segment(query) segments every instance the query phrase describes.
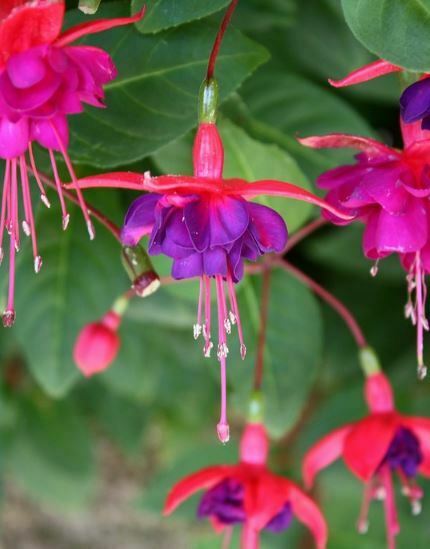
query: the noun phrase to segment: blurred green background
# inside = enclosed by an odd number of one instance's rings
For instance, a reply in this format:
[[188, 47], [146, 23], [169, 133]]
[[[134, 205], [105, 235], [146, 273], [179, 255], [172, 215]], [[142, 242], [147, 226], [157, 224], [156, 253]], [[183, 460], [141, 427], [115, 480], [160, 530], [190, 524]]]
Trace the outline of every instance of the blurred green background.
[[[166, 287], [146, 300], [134, 300], [121, 327], [122, 349], [112, 368], [90, 380], [83, 379], [72, 360], [72, 345], [81, 326], [100, 317], [129, 283], [121, 265], [119, 245], [98, 225], [96, 241], [89, 242], [81, 215], [75, 208], [68, 232], [62, 233], [58, 209], [37, 210], [43, 270], [35, 277], [29, 248], [20, 253], [17, 283], [17, 321], [14, 329], [0, 331], [1, 384], [0, 403], [1, 547], [23, 549], [205, 548], [220, 547], [220, 541], [207, 524], [194, 520], [196, 498], [167, 520], [159, 515], [168, 489], [179, 477], [207, 464], [234, 461], [250, 388], [258, 323], [260, 282], [257, 276], [243, 280], [238, 291], [249, 354], [242, 363], [233, 337], [228, 367], [232, 441], [225, 448], [216, 441], [214, 428], [218, 410], [219, 388], [217, 360], [204, 360], [192, 336], [198, 288], [194, 281]], [[241, 0], [221, 51], [216, 72], [221, 89], [220, 130], [225, 142], [226, 176], [285, 179], [313, 190], [317, 174], [353, 157], [349, 153], [312, 151], [298, 145], [295, 136], [341, 131], [380, 138], [389, 144], [400, 145], [398, 126], [399, 81], [394, 76], [342, 91], [328, 86], [327, 77], [338, 78], [375, 58], [355, 37], [346, 23], [340, 0]], [[105, 32], [84, 41], [105, 48], [113, 57], [120, 73], [106, 89], [108, 110], [87, 109], [84, 115], [73, 117], [70, 153], [79, 175], [122, 168], [157, 173], [190, 173], [192, 136], [196, 123], [197, 94], [226, 0], [147, 0], [148, 14], [138, 26]], [[267, 423], [273, 439], [272, 468], [300, 482], [300, 460], [308, 447], [329, 430], [366, 413], [355, 344], [342, 321], [290, 275], [276, 271], [272, 280], [264, 388], [267, 404]], [[288, 259], [342, 299], [356, 315], [395, 386], [398, 406], [404, 413], [430, 415], [429, 382], [418, 383], [415, 374], [414, 330], [404, 319], [405, 275], [393, 257], [383, 262], [376, 280], [369, 276], [370, 265], [361, 255], [361, 227], [324, 228], [294, 249]], [[360, 537], [355, 530], [363, 487], [339, 463], [320, 475], [316, 493], [330, 526], [329, 549], [385, 548], [384, 526], [380, 503], [372, 504], [369, 534]], [[397, 547], [428, 548], [430, 539], [429, 496], [424, 497], [423, 513], [415, 518], [398, 490], [401, 531]], [[107, 190], [87, 192], [88, 201], [120, 224], [134, 193]], [[283, 213], [292, 234], [319, 212], [302, 204], [271, 199], [269, 203]], [[295, 524], [286, 534], [264, 536], [263, 548], [310, 547], [305, 529]], [[365, 24], [354, 11], [353, 31], [373, 52], [385, 54], [386, 42], [362, 32]], [[96, 17], [130, 13], [130, 1], [103, 1]], [[416, 16], [412, 0], [402, 13], [398, 0], [392, 1], [399, 19]], [[67, 25], [86, 18], [68, 2]], [[392, 44], [388, 54], [394, 63], [404, 44], [399, 37], [397, 51]], [[156, 260], [160, 274], [169, 274], [168, 261]], [[424, 70], [423, 62], [398, 60], [411, 68]], [[386, 13], [379, 12], [381, 28], [387, 30]], [[421, 26], [414, 39], [419, 50]], [[144, 1], [133, 0], [133, 10]], [[347, 15], [351, 2], [343, 1]], [[428, 491], [430, 483], [419, 480]]]

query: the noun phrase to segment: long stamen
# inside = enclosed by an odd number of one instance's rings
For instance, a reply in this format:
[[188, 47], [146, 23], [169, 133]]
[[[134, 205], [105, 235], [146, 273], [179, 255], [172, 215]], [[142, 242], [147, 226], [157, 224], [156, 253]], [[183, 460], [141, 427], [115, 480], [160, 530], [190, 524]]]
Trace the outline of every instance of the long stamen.
[[33, 150], [31, 141], [29, 143], [28, 149], [29, 153], [30, 163], [33, 175], [36, 181], [41, 193], [41, 199], [43, 203], [44, 203], [46, 207], [50, 208], [51, 205], [47, 197], [41, 178], [37, 169], [36, 163], [34, 157]]
[[60, 178], [58, 173], [58, 169], [53, 151], [50, 148], [49, 152], [53, 173], [57, 192], [59, 197], [62, 213], [62, 226], [63, 230], [66, 230], [69, 223], [70, 217], [67, 211]]
[[198, 339], [198, 338], [202, 332], [202, 314], [203, 292], [203, 281], [202, 277], [200, 277], [199, 284], [199, 299], [198, 303], [197, 322], [193, 327], [193, 331], [194, 339]]
[[383, 466], [380, 472], [381, 481], [385, 491], [384, 504], [387, 539], [387, 545], [388, 549], [395, 549], [395, 536], [400, 532], [395, 501], [391, 472], [389, 466]]
[[359, 518], [357, 524], [357, 529], [360, 534], [364, 534], [367, 533], [369, 526], [368, 517], [370, 504], [373, 498], [374, 490], [373, 480], [371, 480], [365, 485], [362, 503], [360, 511]]
[[203, 336], [205, 340], [204, 349], [204, 356], [208, 358], [210, 357], [211, 349], [213, 348], [213, 344], [211, 340], [211, 280], [207, 275], [203, 275], [204, 290], [205, 298], [204, 308], [205, 314], [205, 321], [203, 325]]
[[11, 173], [11, 161], [7, 159], [6, 164], [5, 173], [3, 183], [3, 190], [1, 207], [0, 222], [0, 265], [3, 260], [4, 256], [3, 244], [4, 228], [5, 230], [7, 208], [8, 198], [10, 183]]
[[397, 470], [402, 486], [402, 494], [408, 498], [410, 502], [413, 515], [420, 515], [422, 508], [421, 500], [423, 496], [423, 492], [422, 488], [417, 485], [413, 479], [409, 479], [403, 472], [400, 468]]
[[88, 232], [91, 240], [95, 239], [95, 230], [92, 222], [90, 218], [86, 204], [83, 197], [82, 192], [79, 186], [77, 178], [72, 163], [55, 125], [51, 123], [52, 128], [56, 137], [61, 152], [63, 156], [73, 184], [75, 190], [78, 198], [79, 204], [81, 208], [84, 218], [86, 222]]
[[417, 334], [417, 359], [418, 363], [417, 368], [418, 379], [424, 379], [427, 373], [427, 368], [424, 364], [423, 357], [423, 331], [428, 329], [428, 325], [424, 309], [425, 304], [424, 297], [423, 286], [425, 286], [423, 279], [424, 275], [422, 274], [420, 253], [418, 251], [416, 255], [415, 268], [416, 300]]
[[227, 417], [227, 384], [226, 359], [228, 352], [226, 341], [225, 323], [224, 325], [226, 307], [225, 304], [225, 298], [223, 286], [223, 281], [221, 276], [217, 275], [215, 278], [216, 282], [216, 287], [218, 307], [218, 341], [219, 339], [217, 356], [220, 363], [221, 385], [221, 410], [219, 423], [217, 425], [217, 432], [219, 440], [223, 443], [229, 442], [229, 427]]
[[238, 333], [240, 344], [240, 350], [241, 358], [245, 359], [246, 354], [247, 350], [244, 341], [242, 325], [234, 285], [230, 272], [227, 277], [227, 282], [229, 298], [231, 307], [230, 320], [232, 324], [237, 324]]
[[18, 247], [16, 239], [19, 230], [18, 223], [17, 170], [17, 163], [16, 159], [12, 159], [12, 164], [11, 185], [9, 206], [10, 236], [9, 271], [9, 282], [7, 307], [3, 314], [2, 319], [4, 327], [11, 327], [14, 323], [15, 319], [14, 298], [15, 272], [15, 260], [16, 252]]
[[38, 253], [37, 240], [31, 197], [26, 162], [24, 156], [20, 156], [21, 183], [24, 202], [24, 208], [28, 224], [29, 232], [31, 236], [34, 262], [34, 269], [37, 274], [42, 266], [42, 258]]

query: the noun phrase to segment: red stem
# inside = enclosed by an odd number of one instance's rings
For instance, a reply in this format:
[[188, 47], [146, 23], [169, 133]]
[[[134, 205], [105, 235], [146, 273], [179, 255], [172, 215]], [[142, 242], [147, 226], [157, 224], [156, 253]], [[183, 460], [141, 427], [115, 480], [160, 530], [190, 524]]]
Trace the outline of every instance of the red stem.
[[222, 21], [213, 46], [208, 63], [207, 73], [206, 80], [209, 81], [213, 77], [217, 58], [224, 35], [237, 5], [239, 0], [232, 0], [232, 1], [227, 10]]
[[322, 299], [341, 316], [347, 325], [359, 348], [364, 348], [369, 346], [362, 331], [358, 323], [352, 314], [344, 304], [338, 299], [312, 279], [287, 261], [279, 259], [275, 262], [285, 270], [290, 273], [307, 286]]
[[[120, 228], [113, 222], [107, 217], [103, 214], [97, 209], [87, 203], [86, 205], [88, 210], [90, 214], [109, 230], [116, 239], [121, 243], [120, 234]], [[41, 179], [43, 183], [52, 188], [56, 189], [55, 183], [45, 174], [42, 172], [38, 172]], [[62, 187], [64, 195], [72, 202], [78, 205], [80, 204], [78, 198], [70, 191]], [[31, 166], [27, 166], [28, 170], [34, 175], [34, 173]]]
[[289, 251], [305, 238], [326, 224], [327, 220], [321, 217], [312, 221], [308, 224], [303, 227], [292, 236], [288, 241], [284, 249], [280, 255], [282, 255]]
[[264, 364], [264, 352], [266, 337], [268, 318], [270, 291], [271, 268], [269, 266], [265, 266], [262, 276], [262, 289], [260, 315], [260, 327], [258, 337], [257, 356], [256, 356], [254, 380], [254, 390], [259, 391], [262, 384]]

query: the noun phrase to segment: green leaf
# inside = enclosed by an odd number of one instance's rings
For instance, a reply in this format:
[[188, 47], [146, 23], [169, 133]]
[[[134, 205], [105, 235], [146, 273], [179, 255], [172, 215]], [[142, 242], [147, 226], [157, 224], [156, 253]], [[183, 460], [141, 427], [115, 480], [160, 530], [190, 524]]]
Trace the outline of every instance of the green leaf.
[[[310, 184], [292, 157], [275, 145], [267, 145], [249, 137], [244, 131], [229, 120], [223, 119], [218, 125], [224, 145], [225, 153], [224, 176], [228, 178], [237, 177], [252, 181], [263, 179], [277, 179], [291, 182], [303, 188], [310, 190]], [[192, 169], [191, 159], [192, 141], [192, 136], [188, 136], [169, 145], [158, 152], [154, 157], [156, 163], [163, 172], [170, 173], [190, 173]], [[273, 208], [281, 214], [287, 222], [289, 230], [293, 232], [305, 222], [313, 207], [305, 203], [273, 197], [260, 197], [255, 201]]]
[[[96, 241], [90, 241], [81, 212], [75, 206], [69, 206], [71, 218], [67, 231], [61, 231], [61, 212], [54, 198], [51, 210], [39, 205], [37, 212], [37, 219], [39, 252], [44, 262], [42, 269], [37, 276], [33, 270], [29, 242], [25, 242], [25, 248], [19, 254], [16, 281], [16, 303], [17, 319], [13, 329], [17, 340], [21, 344], [31, 372], [41, 386], [53, 396], [62, 396], [81, 376], [72, 358], [73, 345], [80, 329], [87, 323], [97, 319], [108, 310], [114, 299], [128, 287], [128, 280], [122, 268], [119, 257], [120, 248], [111, 235], [96, 222]], [[86, 197], [91, 204], [91, 196], [96, 197], [93, 202], [105, 210], [118, 210], [115, 193], [108, 193], [102, 196], [100, 191]]]
[[379, 57], [413, 71], [429, 72], [430, 68], [430, 44], [428, 38], [430, 31], [430, 0], [342, 0], [342, 5], [347, 23], [354, 34], [366, 48]]
[[[107, 109], [88, 108], [85, 114], [70, 118], [73, 137], [70, 149], [71, 155], [76, 161], [104, 168], [127, 164], [145, 157], [191, 129], [197, 123], [197, 100], [199, 88], [204, 76], [208, 57], [217, 28], [213, 23], [197, 22], [154, 35], [142, 35], [132, 27], [116, 29], [99, 36], [88, 38], [85, 43], [100, 46], [110, 52], [120, 71], [117, 79], [105, 87]], [[225, 98], [241, 84], [245, 78], [267, 59], [266, 50], [237, 31], [230, 29], [226, 36], [218, 59], [217, 76], [220, 86], [221, 100]], [[125, 14], [125, 7], [115, 4], [100, 8], [101, 15], [109, 17]]]
[[229, 4], [231, 0], [206, 0], [203, 2], [200, 0], [132, 0], [132, 12], [135, 13], [145, 5], [147, 6], [146, 15], [136, 26], [143, 33], [155, 33], [171, 27], [175, 27], [188, 22], [200, 19], [218, 11]]
[[21, 422], [17, 429], [12, 448], [8, 450], [6, 467], [9, 474], [13, 476], [15, 482], [22, 486], [31, 497], [39, 501], [64, 508], [75, 508], [87, 503], [95, 487], [94, 462], [90, 435], [86, 425], [74, 406], [69, 403], [56, 403], [44, 400], [36, 405], [28, 401], [22, 405]]
[[[287, 74], [271, 65], [258, 71], [256, 78], [242, 88], [241, 95], [256, 119], [282, 132], [289, 139], [280, 140], [288, 152], [293, 155], [305, 172], [313, 177], [334, 165], [351, 160], [351, 154], [340, 151], [313, 151], [301, 146], [295, 139], [297, 135], [303, 136], [339, 132], [343, 132], [361, 135], [373, 136], [374, 132], [367, 122], [344, 100], [337, 94], [323, 88], [298, 75]], [[264, 129], [256, 127], [256, 133], [264, 133]], [[266, 132], [269, 138], [271, 132]]]
[[[272, 436], [278, 438], [282, 436], [294, 426], [307, 402], [321, 359], [322, 345], [322, 324], [318, 304], [310, 291], [290, 275], [280, 271], [274, 271], [271, 277], [270, 288], [269, 316], [265, 352], [263, 391], [266, 407], [266, 424]], [[238, 360], [235, 342], [230, 343], [228, 372], [233, 391], [233, 402], [245, 414], [251, 388], [253, 373], [251, 369], [255, 356], [257, 336], [260, 322], [260, 284], [247, 278], [242, 284], [243, 288], [239, 296], [241, 316], [244, 324], [245, 339], [248, 349], [247, 357], [244, 362]]]

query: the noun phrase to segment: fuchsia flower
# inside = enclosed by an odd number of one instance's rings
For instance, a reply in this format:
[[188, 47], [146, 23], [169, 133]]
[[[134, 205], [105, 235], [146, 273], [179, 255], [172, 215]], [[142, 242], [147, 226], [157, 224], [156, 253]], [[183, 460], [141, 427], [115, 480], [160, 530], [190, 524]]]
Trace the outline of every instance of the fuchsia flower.
[[[145, 235], [150, 235], [149, 254], [163, 254], [173, 259], [172, 276], [178, 279], [200, 277], [200, 291], [197, 318], [193, 333], [196, 340], [202, 333], [204, 341], [203, 354], [209, 358], [212, 347], [211, 306], [212, 279], [214, 279], [218, 306], [218, 339], [217, 354], [221, 367], [221, 414], [217, 429], [220, 440], [227, 443], [229, 436], [226, 408], [226, 358], [228, 353], [227, 338], [233, 324], [237, 324], [240, 342], [241, 357], [245, 358], [246, 350], [234, 286], [244, 275], [244, 259], [253, 260], [269, 252], [282, 252], [287, 240], [287, 228], [282, 218], [272, 209], [248, 200], [261, 195], [281, 196], [305, 201], [318, 205], [345, 219], [350, 217], [307, 191], [289, 183], [267, 180], [250, 183], [240, 179], [224, 179], [222, 175], [224, 158], [223, 145], [215, 123], [217, 87], [215, 79], [203, 84], [201, 99], [201, 115], [193, 150], [194, 176], [170, 175], [155, 177], [127, 172], [88, 177], [79, 181], [81, 188], [98, 187], [118, 187], [150, 192], [136, 199], [128, 210], [122, 232], [123, 244], [133, 246]], [[227, 307], [226, 293], [231, 307]]]
[[172, 488], [165, 503], [164, 514], [169, 515], [183, 502], [199, 490], [204, 490], [197, 512], [199, 518], [210, 518], [215, 530], [222, 531], [236, 524], [242, 525], [242, 549], [258, 549], [260, 532], [264, 530], [279, 533], [287, 529], [295, 517], [311, 531], [318, 549], [325, 548], [327, 540], [327, 528], [324, 518], [316, 505], [300, 488], [290, 481], [269, 471], [266, 465], [268, 452], [268, 442], [264, 425], [257, 423], [251, 423], [246, 426], [240, 445], [240, 462], [236, 465], [220, 465], [205, 468], [184, 478]]
[[23, 217], [22, 226], [24, 233], [32, 239], [35, 272], [39, 272], [43, 261], [38, 253], [27, 160], [41, 192], [41, 199], [49, 208], [49, 202], [35, 164], [32, 143], [36, 142], [49, 151], [54, 176], [63, 216], [63, 230], [67, 227], [69, 219], [54, 154], [54, 150], [61, 153], [69, 170], [91, 238], [95, 237], [94, 230], [71, 163], [67, 151], [69, 137], [67, 116], [82, 112], [84, 103], [103, 108], [103, 85], [115, 78], [116, 69], [108, 53], [101, 49], [88, 46], [69, 46], [83, 36], [137, 21], [142, 14], [129, 18], [95, 21], [79, 25], [60, 34], [64, 15], [65, 5], [63, 0], [7, 0], [1, 2], [0, 13], [0, 157], [6, 162], [1, 205], [0, 226], [0, 263], [3, 258], [3, 237], [5, 228], [10, 235], [9, 290], [7, 307], [3, 314], [3, 324], [10, 327], [15, 320], [14, 293], [15, 254], [20, 248], [20, 239], [18, 195], [20, 185], [23, 198]]
[[[347, 147], [359, 150], [355, 164], [336, 168], [323, 173], [318, 179], [319, 186], [328, 190], [326, 201], [352, 216], [346, 221], [332, 214], [323, 214], [334, 223], [341, 225], [356, 220], [362, 221], [365, 225], [363, 248], [365, 256], [377, 261], [393, 253], [399, 254], [402, 263], [408, 273], [407, 278], [409, 298], [404, 312], [417, 326], [417, 353], [419, 378], [425, 377], [426, 371], [423, 361], [423, 331], [429, 329], [425, 313], [426, 290], [424, 276], [430, 272], [430, 201], [430, 141], [425, 130], [420, 129], [419, 125], [401, 123], [405, 149], [397, 150], [371, 139], [351, 135], [337, 134], [299, 139], [302, 144], [315, 148], [332, 148]], [[371, 271], [374, 276], [378, 270], [376, 264]]]
[[73, 354], [75, 362], [84, 375], [88, 377], [105, 370], [115, 359], [118, 353], [121, 342], [118, 331], [121, 321], [121, 315], [113, 311], [108, 311], [100, 321], [88, 324], [80, 332], [74, 346]]
[[[400, 101], [401, 115], [404, 122], [411, 123], [420, 120], [422, 129], [430, 129], [430, 79], [428, 74], [424, 74], [418, 81], [405, 88], [401, 96]], [[338, 88], [358, 84], [395, 72], [403, 72], [403, 68], [383, 60], [378, 60], [360, 68], [352, 72], [344, 78], [339, 80], [328, 79], [331, 85]]]
[[402, 484], [402, 493], [410, 499], [413, 514], [419, 514], [421, 507], [422, 490], [416, 483], [415, 478], [418, 473], [430, 478], [430, 419], [404, 416], [395, 410], [392, 389], [388, 380], [382, 373], [374, 373], [367, 377], [365, 384], [365, 396], [370, 412], [368, 416], [357, 422], [345, 425], [329, 434], [312, 447], [305, 456], [303, 467], [304, 483], [309, 487], [313, 484], [316, 474], [341, 456], [347, 467], [360, 479], [365, 483], [364, 499], [358, 522], [358, 532], [365, 533], [368, 528], [367, 515], [371, 499], [379, 499], [384, 501], [389, 549], [395, 549], [395, 537], [399, 532], [399, 528], [392, 477], [396, 472]]

